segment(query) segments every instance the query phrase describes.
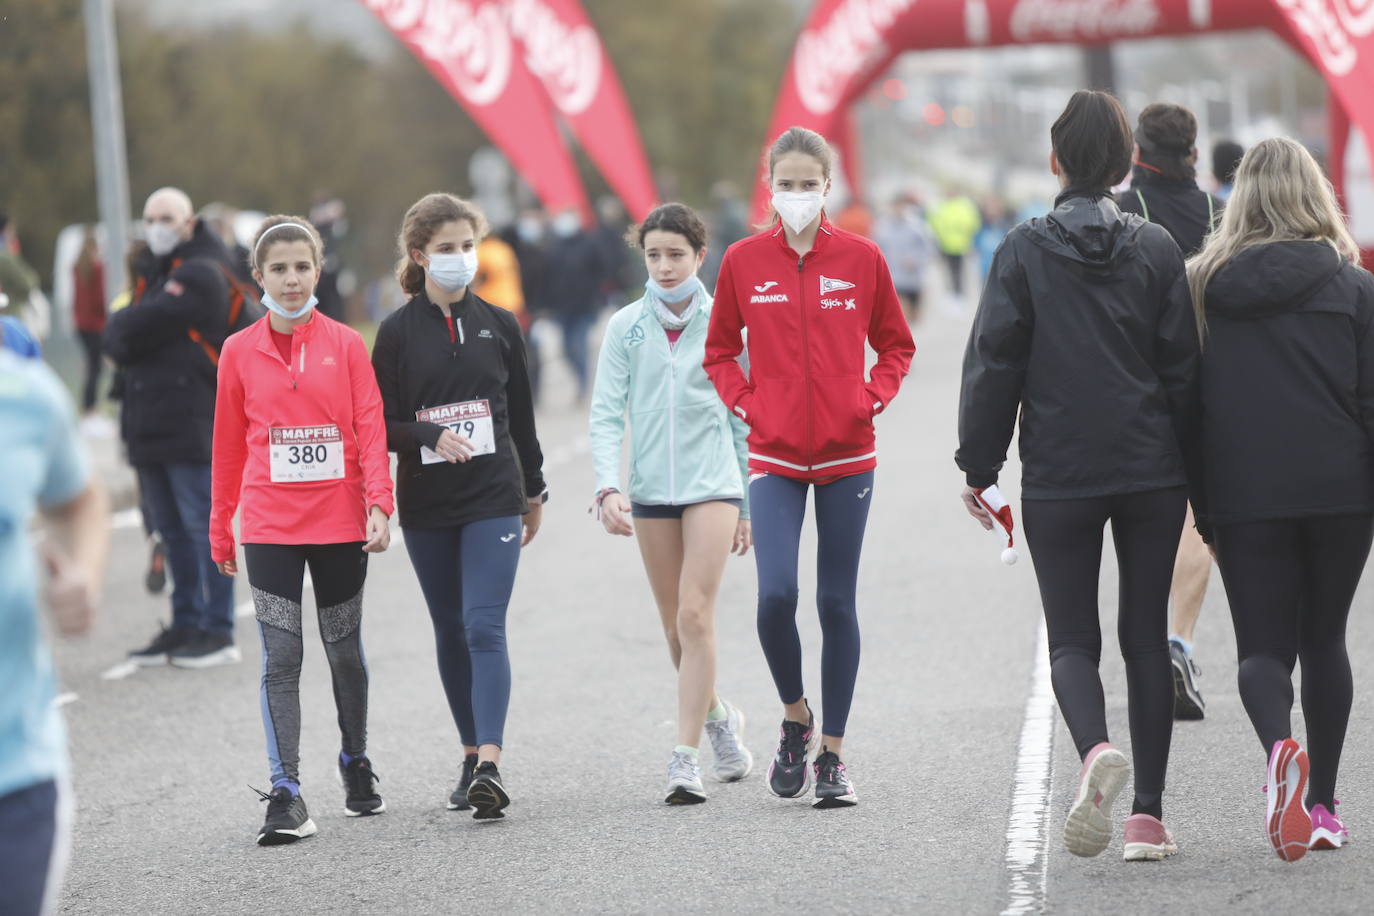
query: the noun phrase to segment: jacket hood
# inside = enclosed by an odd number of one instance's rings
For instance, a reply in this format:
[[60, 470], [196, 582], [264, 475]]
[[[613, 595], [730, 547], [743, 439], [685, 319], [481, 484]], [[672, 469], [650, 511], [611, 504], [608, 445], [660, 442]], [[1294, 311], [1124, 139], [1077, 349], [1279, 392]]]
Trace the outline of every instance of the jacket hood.
[[1041, 219], [1033, 220], [1026, 224], [1026, 231], [1034, 242], [1055, 255], [1095, 269], [1105, 269], [1135, 255], [1138, 233], [1145, 221], [1123, 214], [1110, 196], [1088, 195], [1070, 190], [1060, 195], [1053, 211]]
[[186, 261], [198, 258], [209, 259], [227, 265], [231, 264], [231, 256], [227, 248], [211, 231], [203, 220], [197, 219], [190, 239], [179, 244], [164, 261]]
[[1219, 269], [1206, 286], [1206, 310], [1234, 317], [1262, 317], [1298, 308], [1339, 272], [1343, 264], [1341, 256], [1331, 245], [1320, 241], [1286, 241], [1258, 245], [1242, 251]]

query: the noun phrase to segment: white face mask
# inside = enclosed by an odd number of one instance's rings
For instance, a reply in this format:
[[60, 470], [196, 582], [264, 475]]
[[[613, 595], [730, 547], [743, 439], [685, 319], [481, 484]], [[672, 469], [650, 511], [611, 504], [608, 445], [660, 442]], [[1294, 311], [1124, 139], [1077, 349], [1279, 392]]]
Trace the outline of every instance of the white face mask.
[[824, 206], [825, 196], [819, 191], [776, 191], [772, 197], [772, 204], [782, 220], [794, 233], [800, 233], [816, 218]]
[[477, 273], [478, 259], [476, 249], [455, 253], [429, 254], [428, 274], [435, 284], [445, 291], [454, 292], [468, 286]]
[[155, 222], [145, 228], [146, 240], [150, 251], [157, 257], [163, 257], [171, 253], [182, 241], [181, 234], [176, 226], [162, 222]]

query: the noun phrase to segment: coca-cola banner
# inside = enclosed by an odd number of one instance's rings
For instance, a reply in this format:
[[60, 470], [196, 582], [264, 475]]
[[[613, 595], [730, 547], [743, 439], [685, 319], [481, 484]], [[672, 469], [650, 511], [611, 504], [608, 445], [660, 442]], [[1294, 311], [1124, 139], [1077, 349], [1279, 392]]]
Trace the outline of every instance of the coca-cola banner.
[[569, 123], [579, 142], [635, 220], [642, 220], [656, 203], [656, 190], [641, 140], [617, 74], [579, 0], [505, 0], [512, 35], [524, 50], [524, 60], [529, 70], [540, 79], [552, 103]]
[[[1089, 44], [1166, 35], [1269, 27], [1303, 51], [1320, 69], [1366, 138], [1374, 135], [1374, 0], [818, 0], [802, 29], [784, 77], [768, 135], [770, 140], [795, 123], [831, 136], [841, 131], [843, 111], [888, 68], [895, 56], [907, 50], [980, 47], [1049, 42]], [[754, 197], [755, 216], [761, 216], [767, 199], [762, 173]]]
[[557, 127], [548, 97], [540, 83], [530, 72], [511, 34], [505, 0], [362, 0], [424, 64], [435, 78], [468, 112], [497, 147], [501, 149], [550, 212], [575, 207], [588, 214], [587, 198], [569, 151]]

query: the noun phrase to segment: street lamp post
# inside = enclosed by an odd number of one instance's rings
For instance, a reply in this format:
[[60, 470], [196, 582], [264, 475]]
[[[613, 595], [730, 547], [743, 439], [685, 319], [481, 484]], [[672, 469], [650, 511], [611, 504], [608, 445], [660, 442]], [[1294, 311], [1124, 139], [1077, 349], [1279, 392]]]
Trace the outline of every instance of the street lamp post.
[[125, 256], [130, 215], [126, 153], [118, 54], [111, 0], [83, 0], [87, 45], [88, 67], [100, 218], [105, 230], [105, 291], [107, 302], [124, 290]]

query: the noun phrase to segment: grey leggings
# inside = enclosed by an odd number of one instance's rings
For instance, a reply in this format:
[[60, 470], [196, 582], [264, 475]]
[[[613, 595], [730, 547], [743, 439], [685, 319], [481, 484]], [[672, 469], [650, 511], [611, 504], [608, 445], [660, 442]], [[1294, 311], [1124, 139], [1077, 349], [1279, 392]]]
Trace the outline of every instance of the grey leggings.
[[300, 700], [299, 683], [303, 653], [302, 614], [303, 574], [308, 564], [314, 585], [319, 627], [330, 669], [344, 753], [355, 757], [365, 753], [368, 679], [360, 632], [363, 584], [366, 576], [367, 554], [362, 551], [362, 542], [307, 546], [245, 544], [245, 561], [263, 646], [261, 705], [273, 785], [299, 781]]

